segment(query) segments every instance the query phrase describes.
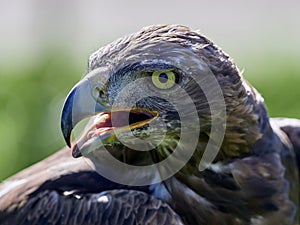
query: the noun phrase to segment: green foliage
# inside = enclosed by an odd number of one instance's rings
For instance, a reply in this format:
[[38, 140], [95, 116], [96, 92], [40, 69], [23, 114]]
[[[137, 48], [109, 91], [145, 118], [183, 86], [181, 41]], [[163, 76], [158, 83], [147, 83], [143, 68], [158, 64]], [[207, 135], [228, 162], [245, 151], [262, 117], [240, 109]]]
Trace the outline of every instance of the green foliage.
[[64, 146], [64, 142], [60, 130], [60, 114], [64, 99], [68, 92], [72, 87], [81, 77], [86, 68], [80, 68], [65, 55], [51, 55], [51, 54], [39, 59], [38, 63], [31, 67], [26, 66], [22, 68], [12, 67], [1, 70], [0, 83], [1, 83], [0, 96], [1, 107], [0, 110], [0, 117], [1, 121], [0, 126], [0, 155], [0, 180], [15, 173], [20, 170], [54, 152]]
[[295, 56], [282, 54], [269, 53], [258, 58], [253, 58], [249, 57], [245, 67], [244, 77], [262, 94], [270, 116], [275, 117], [281, 117], [300, 118], [300, 105], [299, 101], [300, 95], [300, 65], [298, 61], [299, 56]]
[[[11, 65], [11, 69], [1, 69], [0, 74], [0, 81], [1, 85], [0, 92], [0, 144], [0, 181], [33, 163], [40, 160], [63, 147], [65, 145], [60, 131], [60, 114], [64, 99], [68, 92], [77, 81], [81, 78], [85, 71], [85, 64], [79, 65], [66, 54], [51, 54], [47, 53], [44, 57], [40, 57], [33, 66], [20, 67]], [[300, 93], [299, 87], [300, 81], [300, 68], [298, 62], [292, 60], [287, 58], [278, 59], [274, 62], [271, 58], [256, 58], [252, 61], [247, 60], [247, 65], [243, 65], [246, 69], [244, 75], [263, 95], [271, 116], [300, 117], [299, 97]]]

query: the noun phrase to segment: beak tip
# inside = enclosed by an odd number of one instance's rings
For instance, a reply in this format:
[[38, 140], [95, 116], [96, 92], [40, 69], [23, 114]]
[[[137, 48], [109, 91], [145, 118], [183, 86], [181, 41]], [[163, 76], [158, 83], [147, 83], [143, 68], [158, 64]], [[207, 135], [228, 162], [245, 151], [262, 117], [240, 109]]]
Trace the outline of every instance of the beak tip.
[[67, 146], [70, 148], [71, 148], [71, 142], [70, 141], [66, 141]]
[[72, 150], [72, 155], [74, 158], [78, 158], [82, 156], [82, 155], [77, 145], [74, 145], [73, 149]]

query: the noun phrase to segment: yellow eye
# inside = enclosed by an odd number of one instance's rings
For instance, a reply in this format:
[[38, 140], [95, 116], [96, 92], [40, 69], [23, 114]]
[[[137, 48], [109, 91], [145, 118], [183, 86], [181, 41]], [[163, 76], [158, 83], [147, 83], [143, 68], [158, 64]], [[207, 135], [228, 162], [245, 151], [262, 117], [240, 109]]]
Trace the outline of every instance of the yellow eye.
[[152, 75], [152, 81], [155, 86], [160, 89], [168, 89], [172, 87], [173, 87], [176, 82], [176, 74], [172, 71], [162, 71], [164, 72], [158, 71], [160, 72], [153, 72]]

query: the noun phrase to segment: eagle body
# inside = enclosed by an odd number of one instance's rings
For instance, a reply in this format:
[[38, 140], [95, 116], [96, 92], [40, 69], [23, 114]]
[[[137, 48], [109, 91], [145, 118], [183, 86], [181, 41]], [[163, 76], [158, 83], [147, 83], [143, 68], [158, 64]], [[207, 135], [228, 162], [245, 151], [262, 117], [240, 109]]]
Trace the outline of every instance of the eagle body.
[[[61, 120], [62, 132], [68, 146], [46, 159], [24, 170], [3, 182], [0, 187], [0, 225], [13, 225], [104, 224], [123, 224], [248, 225], [299, 225], [299, 199], [300, 121], [295, 119], [272, 119], [268, 117], [263, 98], [242, 76], [232, 59], [212, 42], [198, 32], [184, 26], [174, 25], [155, 25], [119, 39], [101, 48], [90, 56], [87, 76], [72, 89], [65, 102]], [[85, 117], [91, 117], [90, 122], [80, 137], [71, 143], [71, 130]]]

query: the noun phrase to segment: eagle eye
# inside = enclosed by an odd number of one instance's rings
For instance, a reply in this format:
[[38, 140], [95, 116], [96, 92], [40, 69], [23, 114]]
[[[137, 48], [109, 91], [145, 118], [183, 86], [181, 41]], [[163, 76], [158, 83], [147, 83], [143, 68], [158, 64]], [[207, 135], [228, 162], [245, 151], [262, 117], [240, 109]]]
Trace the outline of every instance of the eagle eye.
[[169, 89], [174, 86], [178, 79], [177, 75], [175, 72], [171, 71], [156, 71], [152, 73], [152, 81], [155, 86], [156, 87], [160, 89]]

